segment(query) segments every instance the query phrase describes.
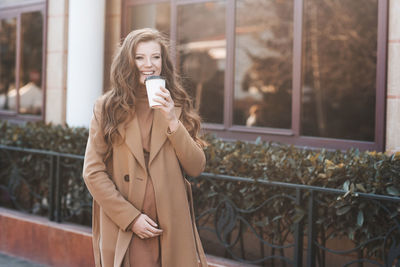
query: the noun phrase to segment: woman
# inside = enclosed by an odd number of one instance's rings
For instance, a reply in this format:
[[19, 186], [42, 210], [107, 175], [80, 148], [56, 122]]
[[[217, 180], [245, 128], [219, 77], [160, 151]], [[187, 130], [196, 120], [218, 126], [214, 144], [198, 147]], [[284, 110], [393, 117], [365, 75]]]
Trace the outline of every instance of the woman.
[[[111, 77], [112, 89], [96, 101], [90, 128], [84, 163], [83, 176], [86, 184], [93, 197], [93, 243], [96, 266], [141, 266], [186, 267], [207, 265], [196, 227], [193, 220], [188, 191], [182, 171], [191, 176], [197, 176], [203, 171], [205, 164], [205, 156], [202, 148], [204, 143], [198, 136], [200, 125], [200, 119], [194, 112], [190, 99], [177, 80], [169, 54], [166, 41], [158, 31], [151, 29], [141, 29], [130, 33], [119, 48], [111, 66]], [[160, 75], [166, 79], [166, 85], [158, 95], [160, 99], [156, 100], [160, 104], [157, 109], [149, 109], [144, 82], [147, 76]]]

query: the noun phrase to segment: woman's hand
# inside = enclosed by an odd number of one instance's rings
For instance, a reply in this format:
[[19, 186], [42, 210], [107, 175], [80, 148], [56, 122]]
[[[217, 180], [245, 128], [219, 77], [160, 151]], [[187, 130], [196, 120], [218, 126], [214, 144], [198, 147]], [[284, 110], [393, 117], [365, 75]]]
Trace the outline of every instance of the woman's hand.
[[176, 116], [174, 108], [174, 102], [171, 96], [169, 91], [165, 88], [161, 86], [161, 88], [160, 86], [161, 92], [157, 92], [156, 95], [157, 96], [161, 98], [156, 98], [153, 100], [161, 105], [157, 107], [157, 108], [161, 110], [162, 113], [165, 117], [169, 124], [169, 128], [172, 132], [176, 130], [178, 126], [178, 119]]
[[152, 219], [145, 214], [140, 214], [135, 220], [131, 228], [134, 233], [142, 239], [155, 237], [161, 235], [163, 231], [163, 230], [157, 228], [158, 226]]

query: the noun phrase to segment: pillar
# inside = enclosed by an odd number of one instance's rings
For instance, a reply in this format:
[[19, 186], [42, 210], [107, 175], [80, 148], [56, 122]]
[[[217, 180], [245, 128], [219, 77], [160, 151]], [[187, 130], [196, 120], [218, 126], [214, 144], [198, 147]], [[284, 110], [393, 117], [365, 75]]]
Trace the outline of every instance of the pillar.
[[68, 42], [67, 94], [66, 115], [66, 121], [69, 126], [88, 126], [93, 112], [93, 106], [95, 101], [103, 92], [104, 45], [105, 27], [105, 0], [69, 0], [69, 19]]

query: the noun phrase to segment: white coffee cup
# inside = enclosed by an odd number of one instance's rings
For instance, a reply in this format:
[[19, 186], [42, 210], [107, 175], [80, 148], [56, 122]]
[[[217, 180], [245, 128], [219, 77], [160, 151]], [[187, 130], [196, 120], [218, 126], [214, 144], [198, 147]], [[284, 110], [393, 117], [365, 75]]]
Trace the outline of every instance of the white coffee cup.
[[161, 92], [160, 86], [161, 88], [161, 86], [165, 88], [165, 80], [163, 77], [159, 76], [150, 76], [145, 79], [145, 82], [147, 93], [149, 105], [152, 108], [157, 108], [157, 106], [161, 106], [161, 104], [157, 102], [154, 101], [154, 99], [161, 99], [161, 97], [156, 95], [157, 92]]

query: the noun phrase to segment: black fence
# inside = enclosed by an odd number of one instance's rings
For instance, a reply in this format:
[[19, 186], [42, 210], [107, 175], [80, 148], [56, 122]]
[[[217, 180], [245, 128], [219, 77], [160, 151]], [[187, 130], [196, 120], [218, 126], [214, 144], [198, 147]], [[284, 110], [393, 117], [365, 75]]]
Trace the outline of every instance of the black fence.
[[[225, 256], [243, 262], [269, 266], [400, 266], [400, 241], [399, 206], [400, 198], [381, 195], [370, 194], [304, 185], [292, 184], [222, 175], [203, 173], [201, 177], [192, 181], [194, 189], [204, 186], [213, 188], [211, 197], [197, 196], [196, 211], [201, 213], [196, 218], [200, 231], [212, 232], [224, 249]], [[236, 196], [230, 195], [229, 191], [217, 189], [229, 187], [229, 183], [251, 184], [256, 187], [264, 187], [269, 189], [263, 191], [266, 196], [254, 206], [243, 208], [243, 195]], [[360, 213], [360, 206], [367, 208], [370, 212]], [[339, 221], [355, 217], [355, 222]], [[352, 232], [351, 225], [356, 225], [358, 232]], [[356, 217], [350, 214], [356, 212]], [[208, 204], [200, 203], [205, 200]]]
[[48, 216], [49, 220], [59, 222], [69, 221], [87, 225], [91, 225], [91, 215], [92, 199], [88, 192], [81, 175], [84, 156], [56, 152], [5, 146], [0, 146], [0, 206], [7, 207], [30, 213], [44, 216]]
[[[350, 184], [347, 190], [342, 190], [295, 184], [203, 173], [199, 178], [190, 178], [195, 201], [196, 219], [206, 252], [223, 256], [245, 263], [268, 266], [400, 266], [400, 198], [356, 192], [358, 187]], [[83, 156], [14, 147], [0, 146], [0, 206], [16, 209], [30, 213], [46, 216], [51, 220], [59, 222], [72, 222], [87, 225], [91, 225], [91, 197], [87, 190], [81, 177]]]

